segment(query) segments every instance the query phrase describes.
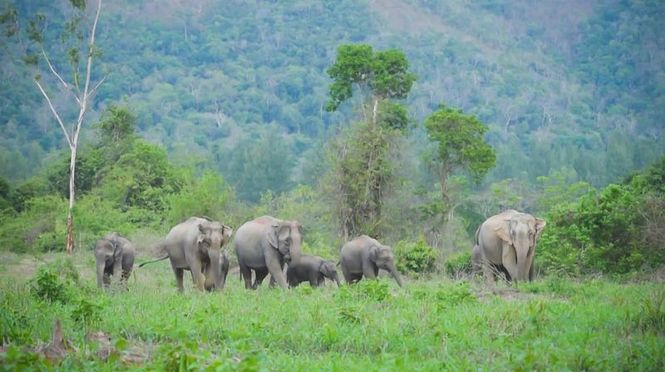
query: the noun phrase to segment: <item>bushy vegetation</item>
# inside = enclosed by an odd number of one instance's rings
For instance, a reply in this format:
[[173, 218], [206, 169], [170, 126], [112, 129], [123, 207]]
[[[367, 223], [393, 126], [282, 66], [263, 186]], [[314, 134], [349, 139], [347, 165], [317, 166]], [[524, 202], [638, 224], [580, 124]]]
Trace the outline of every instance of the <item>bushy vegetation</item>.
[[397, 243], [394, 248], [397, 262], [396, 265], [400, 272], [417, 273], [428, 273], [434, 271], [437, 255], [435, 249], [428, 245], [425, 239], [421, 237], [417, 242], [410, 242], [402, 241]]
[[[94, 274], [87, 268], [89, 253], [76, 253], [73, 261], [81, 275], [77, 283], [55, 273], [42, 288], [53, 294], [52, 285], [67, 287], [69, 299], [63, 302], [50, 302], [30, 293], [30, 286], [0, 270], [0, 336], [6, 343], [0, 355], [4, 368], [60, 368], [74, 370], [144, 368], [149, 369], [238, 369], [242, 370], [365, 369], [409, 370], [474, 369], [622, 369], [659, 370], [663, 369], [663, 292], [658, 283], [618, 284], [596, 279], [583, 283], [557, 278], [521, 286], [519, 290], [504, 288], [498, 295], [487, 293], [478, 282], [456, 281], [439, 277], [425, 281], [408, 281], [406, 290], [399, 289], [391, 280], [366, 281], [340, 288], [329, 286], [315, 290], [306, 285], [290, 291], [262, 288], [256, 291], [246, 291], [237, 278], [231, 277], [222, 293], [204, 294], [193, 291], [189, 282], [185, 295], [177, 294], [168, 264], [137, 270], [128, 291], [101, 292], [94, 289]], [[56, 319], [60, 320], [66, 345], [62, 360], [49, 361], [40, 350], [51, 341], [53, 325]], [[50, 265], [34, 274], [37, 280], [54, 267]]]
[[626, 273], [632, 271], [658, 267], [665, 264], [665, 247], [662, 241], [665, 223], [665, 215], [663, 211], [665, 196], [663, 185], [665, 181], [665, 157], [643, 173], [634, 175], [622, 184], [612, 184], [600, 190], [593, 190], [584, 195], [576, 202], [559, 204], [552, 209], [548, 217], [548, 223], [538, 248], [538, 260], [546, 271], [551, 272], [585, 274], [598, 272], [613, 273]]

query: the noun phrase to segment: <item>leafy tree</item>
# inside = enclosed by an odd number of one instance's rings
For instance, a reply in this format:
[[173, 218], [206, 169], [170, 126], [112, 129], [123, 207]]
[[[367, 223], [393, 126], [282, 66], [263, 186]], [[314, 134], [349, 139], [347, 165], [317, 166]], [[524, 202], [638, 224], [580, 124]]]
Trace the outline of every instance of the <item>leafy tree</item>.
[[326, 105], [326, 111], [336, 111], [342, 103], [350, 99], [356, 90], [360, 96], [360, 104], [363, 120], [356, 123], [355, 127], [344, 133], [340, 140], [332, 144], [331, 169], [328, 179], [335, 187], [338, 220], [345, 239], [363, 232], [376, 236], [380, 235], [382, 205], [384, 196], [393, 175], [390, 157], [392, 139], [402, 134], [408, 123], [408, 116], [405, 108], [390, 100], [406, 98], [415, 80], [415, 75], [408, 71], [408, 62], [403, 52], [393, 49], [375, 52], [371, 46], [363, 44], [338, 46], [336, 61], [327, 71], [333, 82], [329, 88], [329, 100]]
[[[386, 99], [405, 99], [417, 77], [408, 71], [408, 62], [403, 52], [395, 49], [374, 52], [371, 46], [364, 44], [346, 44], [338, 47], [335, 63], [327, 71], [328, 75], [334, 80], [329, 89], [329, 100], [326, 105], [326, 110], [335, 111], [345, 101], [351, 98], [355, 87], [360, 93], [362, 101], [361, 106], [365, 121], [376, 124], [379, 111], [379, 105]], [[393, 119], [391, 126], [403, 127], [405, 122], [395, 123]], [[396, 115], [402, 119], [406, 119], [406, 115]], [[399, 110], [392, 106], [391, 110]], [[371, 116], [368, 114], [371, 109]]]
[[442, 105], [438, 110], [426, 118], [425, 125], [429, 139], [437, 144], [437, 151], [431, 160], [431, 166], [435, 169], [439, 179], [443, 204], [444, 217], [451, 208], [451, 204], [448, 181], [451, 175], [456, 171], [463, 171], [470, 174], [474, 180], [478, 180], [486, 174], [496, 163], [496, 157], [493, 149], [484, 139], [484, 134], [487, 129], [475, 116], [465, 114], [460, 110], [446, 107]]

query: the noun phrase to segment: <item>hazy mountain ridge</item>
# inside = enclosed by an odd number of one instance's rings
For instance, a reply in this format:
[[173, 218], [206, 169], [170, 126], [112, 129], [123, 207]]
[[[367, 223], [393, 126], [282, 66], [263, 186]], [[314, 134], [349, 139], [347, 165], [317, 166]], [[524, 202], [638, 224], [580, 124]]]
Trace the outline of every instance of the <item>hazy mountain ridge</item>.
[[[442, 102], [477, 114], [490, 128], [488, 138], [497, 149], [499, 160], [491, 179], [522, 177], [529, 180], [564, 166], [573, 167], [580, 178], [602, 185], [654, 160], [663, 150], [662, 100], [665, 95], [665, 76], [650, 73], [664, 68], [665, 43], [654, 29], [663, 6], [654, 1], [632, 4], [622, 2], [579, 4], [573, 1], [544, 3], [536, 2], [390, 0], [386, 1], [314, 3], [306, 1], [280, 2], [205, 1], [192, 4], [183, 1], [105, 2], [98, 38], [103, 52], [100, 73], [111, 72], [99, 93], [97, 111], [110, 103], [123, 100], [138, 113], [142, 135], [167, 147], [171, 157], [184, 164], [199, 163], [229, 174], [231, 163], [242, 161], [233, 147], [280, 128], [285, 144], [294, 159], [314, 142], [327, 138], [330, 129], [350, 119], [349, 106], [334, 115], [323, 111], [329, 81], [325, 73], [340, 43], [365, 42], [380, 48], [395, 47], [405, 51], [418, 78], [408, 102], [413, 117], [419, 122]], [[62, 144], [58, 131], [23, 67], [3, 71], [0, 112], [3, 176], [17, 180], [33, 174], [45, 153]], [[614, 56], [611, 47], [599, 48], [605, 41], [642, 40], [633, 36], [643, 28], [644, 45], [623, 45], [624, 55]], [[647, 69], [629, 65], [646, 53], [651, 55]], [[621, 63], [627, 64], [628, 76], [611, 77]], [[10, 164], [19, 154], [26, 159], [22, 165]], [[641, 19], [635, 30], [628, 27], [633, 19]], [[24, 6], [24, 11], [33, 11], [39, 6]], [[62, 4], [47, 9], [61, 9]]]

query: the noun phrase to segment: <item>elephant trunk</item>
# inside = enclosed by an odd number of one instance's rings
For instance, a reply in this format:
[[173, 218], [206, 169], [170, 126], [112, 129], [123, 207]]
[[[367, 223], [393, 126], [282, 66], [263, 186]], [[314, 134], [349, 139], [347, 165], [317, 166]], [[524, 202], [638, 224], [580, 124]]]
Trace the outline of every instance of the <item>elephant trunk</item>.
[[334, 274], [333, 279], [339, 288], [341, 285], [337, 275], [335, 275]]
[[208, 252], [211, 268], [209, 271], [209, 277], [205, 277], [205, 284], [206, 289], [219, 289], [221, 286], [222, 277], [221, 256], [219, 251], [211, 248]]
[[394, 264], [391, 264], [388, 270], [397, 283], [400, 287], [403, 287], [403, 283], [401, 277]]
[[529, 249], [528, 243], [526, 247], [520, 246], [515, 247], [517, 259], [517, 277], [513, 279], [521, 281], [528, 281], [529, 271], [529, 266], [527, 258]]

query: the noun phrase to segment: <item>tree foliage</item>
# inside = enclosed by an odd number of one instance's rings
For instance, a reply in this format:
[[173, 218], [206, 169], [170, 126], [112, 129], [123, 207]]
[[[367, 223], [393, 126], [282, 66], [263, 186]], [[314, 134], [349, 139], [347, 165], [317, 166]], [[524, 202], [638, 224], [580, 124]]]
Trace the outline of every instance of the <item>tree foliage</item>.
[[551, 272], [584, 274], [596, 272], [622, 273], [665, 264], [665, 251], [661, 240], [665, 235], [665, 214], [661, 211], [665, 204], [665, 195], [662, 191], [662, 178], [665, 161], [662, 160], [641, 174], [633, 176], [627, 183], [610, 185], [600, 190], [593, 190], [582, 196], [577, 202], [560, 204], [554, 207], [548, 217], [548, 225], [539, 244], [539, 260], [545, 269]]
[[408, 62], [402, 51], [390, 50], [374, 52], [370, 45], [359, 45], [342, 45], [338, 47], [335, 63], [328, 69], [328, 73], [333, 80], [329, 91], [330, 99], [325, 109], [335, 111], [343, 101], [350, 99], [355, 89], [360, 95], [363, 120], [355, 123], [352, 128], [342, 134], [337, 141], [333, 141], [330, 173], [328, 178], [335, 187], [336, 203], [336, 212], [343, 237], [351, 237], [363, 233], [377, 237], [381, 234], [382, 222], [381, 211], [386, 191], [393, 180], [391, 157], [391, 142], [404, 131], [408, 123], [407, 110], [390, 99], [402, 99], [407, 97], [416, 76], [408, 71]]
[[459, 170], [468, 173], [477, 181], [489, 171], [496, 164], [496, 158], [493, 148], [485, 141], [484, 136], [487, 129], [475, 116], [465, 114], [460, 110], [442, 106], [437, 111], [428, 116], [425, 122], [428, 138], [437, 144], [437, 151], [432, 161], [432, 166], [438, 174], [445, 213], [450, 209], [450, 198], [448, 190], [448, 179], [454, 172]]

